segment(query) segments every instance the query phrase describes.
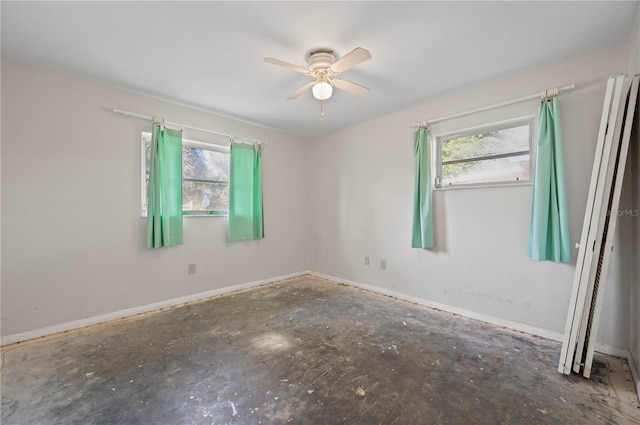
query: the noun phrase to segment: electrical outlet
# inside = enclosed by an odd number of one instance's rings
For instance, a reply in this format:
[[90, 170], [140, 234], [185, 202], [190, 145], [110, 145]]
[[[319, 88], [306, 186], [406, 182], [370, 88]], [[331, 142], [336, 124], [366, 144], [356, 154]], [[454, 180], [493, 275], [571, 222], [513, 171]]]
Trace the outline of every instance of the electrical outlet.
[[370, 266], [370, 258], [369, 256], [365, 256], [364, 259], [364, 264], [368, 266], [369, 264]]
[[195, 263], [191, 263], [189, 264], [188, 265], [188, 274], [195, 274], [196, 272], [196, 265]]
[[387, 261], [383, 259], [384, 260], [380, 260], [380, 269], [382, 270], [386, 270], [387, 266]]

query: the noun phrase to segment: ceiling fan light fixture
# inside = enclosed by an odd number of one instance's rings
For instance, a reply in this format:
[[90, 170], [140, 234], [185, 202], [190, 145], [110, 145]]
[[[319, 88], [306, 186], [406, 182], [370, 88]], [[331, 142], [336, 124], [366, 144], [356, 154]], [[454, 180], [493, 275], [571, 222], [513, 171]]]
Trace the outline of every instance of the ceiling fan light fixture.
[[324, 81], [320, 81], [313, 85], [312, 90], [313, 95], [316, 99], [321, 100], [325, 100], [330, 98], [332, 94], [333, 87], [328, 83]]

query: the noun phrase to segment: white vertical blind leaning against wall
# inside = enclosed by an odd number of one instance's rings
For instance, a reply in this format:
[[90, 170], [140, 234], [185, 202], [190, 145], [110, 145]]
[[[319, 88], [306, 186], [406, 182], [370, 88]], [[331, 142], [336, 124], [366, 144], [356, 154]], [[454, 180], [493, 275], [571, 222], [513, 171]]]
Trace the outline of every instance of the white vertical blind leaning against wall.
[[593, 166], [577, 262], [558, 371], [563, 374], [582, 373], [586, 378], [590, 376], [601, 308], [604, 292], [617, 217], [623, 178], [636, 106], [639, 76], [631, 78], [624, 75], [610, 77], [607, 83], [604, 103]]

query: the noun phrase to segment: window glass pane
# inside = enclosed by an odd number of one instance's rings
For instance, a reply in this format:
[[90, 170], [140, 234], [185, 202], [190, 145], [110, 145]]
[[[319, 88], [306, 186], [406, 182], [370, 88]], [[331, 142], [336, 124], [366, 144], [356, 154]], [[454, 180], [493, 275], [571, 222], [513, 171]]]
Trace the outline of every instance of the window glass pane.
[[482, 157], [484, 156], [529, 150], [529, 134], [530, 136], [529, 124], [516, 127], [488, 132], [469, 135], [462, 137], [445, 140], [442, 143], [442, 162], [464, 159]]
[[438, 182], [439, 187], [445, 187], [457, 185], [467, 185], [489, 183], [508, 183], [522, 181], [530, 181], [530, 150], [531, 122], [520, 121], [501, 125], [510, 127], [500, 129], [497, 125], [488, 126], [454, 136], [440, 138], [438, 143], [440, 164], [440, 174]]
[[219, 211], [222, 213], [226, 213], [228, 209], [228, 184], [224, 184], [198, 181], [183, 181], [183, 211]]
[[183, 146], [183, 211], [215, 211], [225, 215], [228, 208], [229, 157], [228, 153], [216, 151], [190, 146]]
[[145, 155], [145, 174], [148, 178], [149, 177], [150, 169], [150, 154], [151, 148], [150, 150], [151, 140], [148, 138], [143, 138]]
[[453, 164], [443, 164], [442, 169], [442, 186], [461, 184], [486, 183], [497, 182], [524, 181], [530, 181], [530, 158], [529, 154], [521, 155], [503, 158], [477, 161]]
[[149, 182], [150, 165], [151, 135], [150, 133], [142, 133], [142, 145], [143, 149], [142, 156], [144, 160], [142, 166], [143, 170], [142, 181], [142, 202], [141, 215], [146, 218], [148, 213], [147, 197]]
[[182, 161], [183, 167], [183, 178], [193, 178], [228, 182], [229, 178], [229, 154], [227, 153], [186, 146], [183, 146], [183, 157]]

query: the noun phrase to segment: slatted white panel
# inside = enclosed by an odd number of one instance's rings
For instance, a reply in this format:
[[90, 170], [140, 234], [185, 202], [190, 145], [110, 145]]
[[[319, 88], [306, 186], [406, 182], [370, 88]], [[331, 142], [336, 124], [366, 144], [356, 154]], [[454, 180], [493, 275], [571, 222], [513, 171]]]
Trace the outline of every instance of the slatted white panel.
[[561, 373], [570, 374], [572, 369], [577, 373], [583, 372], [584, 377], [590, 376], [602, 302], [611, 252], [630, 137], [635, 111], [638, 88], [638, 75], [631, 80], [621, 74], [608, 80], [593, 166], [576, 270], [560, 361], [558, 369]]

